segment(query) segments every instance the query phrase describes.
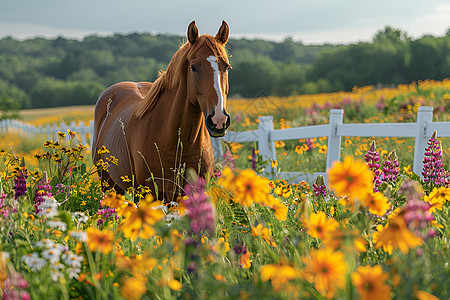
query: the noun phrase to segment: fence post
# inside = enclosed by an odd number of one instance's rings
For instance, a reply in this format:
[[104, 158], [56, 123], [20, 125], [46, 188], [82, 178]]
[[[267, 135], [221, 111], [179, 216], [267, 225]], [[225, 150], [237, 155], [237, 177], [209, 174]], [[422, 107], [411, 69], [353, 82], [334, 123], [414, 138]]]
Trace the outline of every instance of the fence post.
[[418, 108], [417, 121], [417, 125], [418, 131], [415, 140], [414, 158], [413, 165], [413, 172], [421, 176], [422, 177], [423, 164], [423, 160], [425, 152], [425, 148], [426, 148], [429, 137], [426, 136], [426, 129], [428, 124], [432, 122], [433, 118], [433, 107], [427, 106], [422, 106]]
[[210, 138], [212, 145], [214, 157], [216, 161], [220, 160], [223, 156], [223, 150], [221, 142], [221, 138], [216, 138], [210, 137]]
[[331, 168], [333, 161], [340, 161], [341, 141], [341, 136], [337, 135], [337, 126], [343, 123], [343, 117], [344, 111], [341, 109], [331, 109], [330, 112], [329, 124], [330, 128], [330, 132], [328, 137], [327, 156], [326, 169]]
[[[259, 153], [262, 157], [264, 161], [268, 160], [275, 161], [276, 159], [275, 146], [274, 141], [272, 141], [270, 137], [270, 133], [274, 130], [273, 120], [273, 116], [259, 116], [258, 135], [258, 143]], [[275, 169], [272, 166], [270, 162], [266, 168], [266, 172], [270, 173], [274, 173]]]

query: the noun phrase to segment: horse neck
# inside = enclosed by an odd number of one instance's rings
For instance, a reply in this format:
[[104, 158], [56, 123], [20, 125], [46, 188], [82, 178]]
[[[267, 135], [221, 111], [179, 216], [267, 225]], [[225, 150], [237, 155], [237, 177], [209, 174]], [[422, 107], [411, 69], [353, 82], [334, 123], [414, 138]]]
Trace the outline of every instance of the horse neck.
[[[166, 104], [169, 109], [169, 121], [171, 134], [178, 134], [181, 127], [182, 136], [186, 136], [190, 132], [185, 132], [192, 130], [199, 133], [193, 142], [198, 142], [203, 143], [203, 138], [207, 132], [204, 122], [202, 112], [199, 106], [195, 106], [189, 101], [187, 89], [186, 78], [180, 77], [180, 81], [178, 87], [175, 91], [169, 91], [162, 94], [169, 94], [167, 98], [171, 100]], [[190, 126], [192, 128], [187, 128], [186, 126]]]

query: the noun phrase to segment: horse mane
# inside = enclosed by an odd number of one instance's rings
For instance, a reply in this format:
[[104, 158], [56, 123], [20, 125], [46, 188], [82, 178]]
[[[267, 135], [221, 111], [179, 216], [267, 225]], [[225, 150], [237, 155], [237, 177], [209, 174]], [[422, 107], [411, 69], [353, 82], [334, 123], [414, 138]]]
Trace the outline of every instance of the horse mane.
[[146, 112], [150, 111], [154, 107], [160, 96], [165, 91], [177, 89], [182, 75], [182, 69], [186, 63], [194, 53], [206, 43], [206, 46], [213, 51], [214, 55], [220, 59], [228, 62], [228, 56], [224, 45], [218, 42], [213, 36], [205, 34], [199, 37], [197, 41], [193, 44], [188, 42], [180, 46], [179, 50], [174, 55], [169, 63], [166, 71], [160, 71], [158, 77], [155, 81], [142, 101], [136, 108], [134, 111], [134, 115], [138, 118], [143, 117]]

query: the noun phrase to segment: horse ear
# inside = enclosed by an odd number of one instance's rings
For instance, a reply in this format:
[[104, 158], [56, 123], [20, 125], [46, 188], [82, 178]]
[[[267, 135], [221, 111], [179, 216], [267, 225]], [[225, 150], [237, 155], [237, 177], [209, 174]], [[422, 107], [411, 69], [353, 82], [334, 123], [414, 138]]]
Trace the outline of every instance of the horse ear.
[[222, 21], [222, 24], [218, 31], [218, 32], [215, 37], [218, 42], [222, 44], [224, 44], [228, 41], [229, 33], [229, 28], [228, 24], [224, 21]]
[[198, 33], [198, 29], [195, 23], [195, 21], [193, 21], [189, 24], [187, 33], [188, 41], [192, 44], [194, 44], [199, 35]]

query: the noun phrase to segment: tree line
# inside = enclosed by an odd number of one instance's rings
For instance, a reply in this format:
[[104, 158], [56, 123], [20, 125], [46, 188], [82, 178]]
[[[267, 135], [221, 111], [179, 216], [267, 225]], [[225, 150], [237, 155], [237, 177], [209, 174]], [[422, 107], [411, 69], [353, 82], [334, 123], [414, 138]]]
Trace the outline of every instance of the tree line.
[[[230, 96], [254, 98], [263, 95], [284, 96], [288, 95], [351, 90], [354, 86], [377, 85], [393, 85], [427, 79], [441, 80], [450, 76], [450, 28], [444, 36], [427, 35], [413, 40], [403, 31], [387, 26], [376, 33], [371, 41], [345, 45], [341, 44], [306, 45], [289, 37], [282, 42], [242, 39], [231, 39], [227, 45], [233, 70], [229, 72]], [[119, 81], [154, 81], [160, 69], [165, 69], [172, 56], [183, 42], [184, 37], [133, 33], [128, 35], [116, 34], [107, 37], [89, 36], [81, 40], [66, 39], [61, 37], [54, 39], [37, 38], [20, 41], [9, 37], [0, 39], [0, 110], [93, 104], [105, 88]]]

